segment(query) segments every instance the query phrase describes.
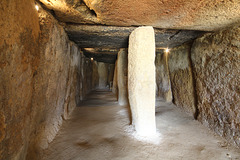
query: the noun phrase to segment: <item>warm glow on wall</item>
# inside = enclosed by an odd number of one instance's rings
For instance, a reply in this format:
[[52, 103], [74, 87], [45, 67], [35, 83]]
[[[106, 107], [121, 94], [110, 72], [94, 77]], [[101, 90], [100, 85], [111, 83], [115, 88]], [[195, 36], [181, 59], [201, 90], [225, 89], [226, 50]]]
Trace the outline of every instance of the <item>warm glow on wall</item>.
[[95, 59], [91, 58], [91, 62], [92, 61]]
[[37, 5], [35, 5], [36, 10], [38, 11], [39, 10], [39, 6]]

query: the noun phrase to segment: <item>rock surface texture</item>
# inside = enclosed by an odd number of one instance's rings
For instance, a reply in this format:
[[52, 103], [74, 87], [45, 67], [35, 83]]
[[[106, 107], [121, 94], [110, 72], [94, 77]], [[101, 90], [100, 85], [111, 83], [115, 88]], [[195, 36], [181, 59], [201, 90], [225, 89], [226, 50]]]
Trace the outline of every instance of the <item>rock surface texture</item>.
[[196, 40], [192, 48], [192, 55], [193, 67], [194, 75], [196, 79], [196, 86], [198, 102], [197, 105], [199, 109], [199, 120], [204, 124], [239, 147], [240, 147], [240, 80], [239, 82], [240, 76], [240, 45], [239, 41], [240, 37], [240, 25], [236, 25], [235, 27], [225, 29], [213, 34], [208, 34]]
[[127, 86], [128, 78], [128, 50], [126, 49], [120, 49], [119, 53], [118, 54], [118, 61], [117, 66], [118, 70], [117, 75], [118, 81], [117, 79], [118, 85], [118, 103], [121, 105], [127, 105], [128, 103], [128, 90]]
[[128, 66], [128, 85], [129, 101], [132, 114], [132, 120], [136, 130], [139, 135], [148, 136], [152, 135], [156, 133], [155, 110], [155, 63], [154, 65], [155, 57], [155, 42], [154, 31], [152, 27], [139, 27], [130, 34], [129, 41]]
[[[86, 75], [80, 69], [81, 67], [87, 67], [80, 64], [81, 60], [85, 57], [81, 54], [77, 45], [70, 41], [62, 26], [60, 26], [53, 16], [41, 9], [37, 12], [34, 1], [27, 1], [23, 0], [19, 1], [10, 1], [4, 0], [0, 2], [0, 37], [4, 40], [0, 40], [0, 48], [1, 52], [0, 59], [0, 135], [0, 158], [5, 160], [10, 159], [18, 160], [31, 159], [37, 160], [42, 149], [47, 148], [49, 143], [51, 142], [57, 133], [62, 123], [63, 119], [67, 119], [80, 100], [79, 99], [84, 93], [79, 90], [81, 81], [77, 78]], [[91, 71], [85, 68], [86, 72], [91, 73]], [[89, 86], [84, 83], [83, 86]], [[93, 88], [89, 87], [88, 91]]]
[[156, 71], [156, 96], [159, 97], [163, 98], [166, 102], [172, 102], [172, 95], [170, 79], [168, 65], [168, 53], [164, 52], [162, 51], [164, 50], [158, 50], [160, 51], [156, 51], [156, 57], [155, 61]]
[[[1, 36], [0, 45], [0, 118], [0, 159], [25, 159], [28, 149], [28, 142], [30, 141], [30, 137], [36, 127], [36, 125], [32, 119], [36, 117], [34, 112], [37, 112], [37, 107], [32, 105], [32, 100], [34, 89], [34, 76], [36, 75], [39, 64], [40, 51], [38, 42], [40, 38], [40, 29], [37, 11], [34, 8], [34, 1], [32, 0], [11, 1], [5, 0], [0, 1], [0, 38]], [[16, 10], [16, 6], [19, 8]]]
[[32, 100], [32, 105], [37, 107], [33, 112], [37, 118], [32, 119], [36, 124], [37, 128], [33, 132], [38, 134], [32, 134], [31, 143], [36, 146], [30, 148], [28, 158], [34, 159], [34, 155], [31, 154], [37, 151], [33, 150], [39, 148], [43, 149], [47, 148], [49, 143], [52, 141], [59, 130], [62, 123], [63, 119], [67, 119], [69, 115], [76, 106], [75, 96], [77, 91], [76, 90], [79, 82], [76, 78], [79, 73], [78, 69], [80, 68], [80, 54], [77, 46], [69, 41], [67, 35], [64, 30], [52, 16], [48, 14], [44, 11], [40, 11], [39, 14], [40, 25], [41, 29], [40, 44], [40, 50], [39, 65], [34, 78], [34, 94]]
[[191, 65], [190, 54], [191, 46], [187, 44], [182, 45], [182, 46], [174, 48], [170, 50], [168, 62], [170, 75], [172, 91], [173, 95], [173, 101], [176, 106], [181, 107], [196, 118], [197, 114], [196, 103], [194, 85]]
[[194, 30], [215, 30], [236, 22], [240, 20], [239, 16], [240, 4], [238, 0], [223, 0], [219, 1], [207, 0], [193, 0], [189, 1], [183, 0], [126, 0], [119, 1], [105, 0], [78, 0], [80, 1], [72, 0], [40, 0], [46, 7], [54, 11], [55, 14], [58, 19], [64, 22], [79, 23], [98, 24], [124, 26], [133, 26], [150, 25], [159, 28], [191, 29]]

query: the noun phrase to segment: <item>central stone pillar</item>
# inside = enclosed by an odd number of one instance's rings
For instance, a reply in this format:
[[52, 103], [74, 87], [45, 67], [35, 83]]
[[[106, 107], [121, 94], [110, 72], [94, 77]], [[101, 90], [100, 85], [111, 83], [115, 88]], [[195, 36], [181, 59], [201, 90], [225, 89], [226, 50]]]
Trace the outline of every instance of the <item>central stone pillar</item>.
[[128, 81], [129, 101], [132, 114], [133, 125], [134, 125], [136, 130], [139, 135], [146, 136], [154, 135], [156, 133], [155, 110], [155, 62], [154, 64], [155, 58], [155, 40], [154, 29], [151, 27], [139, 27], [133, 31], [130, 35], [129, 40], [128, 67]]

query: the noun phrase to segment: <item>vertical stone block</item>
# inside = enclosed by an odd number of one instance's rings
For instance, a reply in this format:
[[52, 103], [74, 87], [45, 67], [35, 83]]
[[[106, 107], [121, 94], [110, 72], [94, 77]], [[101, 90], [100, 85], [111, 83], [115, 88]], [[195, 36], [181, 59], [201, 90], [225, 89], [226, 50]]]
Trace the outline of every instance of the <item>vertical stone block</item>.
[[113, 81], [114, 74], [115, 64], [109, 64], [108, 67], [108, 81], [109, 89], [112, 89]]
[[99, 81], [99, 88], [102, 89], [106, 88], [107, 87], [108, 75], [108, 65], [106, 63], [100, 62], [99, 61], [98, 66]]
[[172, 94], [170, 78], [169, 74], [168, 63], [168, 53], [167, 53], [162, 50], [159, 50], [155, 53], [157, 53], [155, 61], [156, 69], [156, 77], [157, 93], [157, 97], [161, 97], [162, 98], [167, 102], [172, 102]]
[[191, 45], [189, 44], [183, 44], [183, 45], [173, 48], [169, 54], [169, 59], [168, 61], [169, 69], [172, 91], [174, 99], [173, 103], [179, 107], [183, 108], [184, 110], [195, 118], [197, 118], [197, 111], [196, 104], [194, 83], [193, 79], [191, 62], [190, 57], [191, 52], [190, 54]]
[[129, 38], [129, 43], [128, 66], [128, 81], [129, 101], [132, 114], [133, 125], [135, 125], [135, 128], [139, 135], [146, 136], [152, 135], [156, 133], [155, 110], [155, 66], [154, 62], [155, 60], [155, 40], [154, 31], [152, 27], [139, 27], [132, 32]]
[[99, 83], [98, 66], [97, 67], [98, 63], [97, 61], [92, 61], [92, 89], [96, 89], [98, 87]]
[[198, 118], [203, 124], [207, 126], [213, 130], [218, 134], [226, 138], [230, 142], [231, 142], [240, 148], [240, 42], [240, 24], [211, 34], [206, 34], [200, 38], [196, 39], [194, 43], [191, 50], [191, 57], [193, 65], [193, 74], [196, 81], [197, 106], [199, 110], [199, 114]]
[[118, 82], [117, 80], [118, 86], [118, 103], [121, 105], [127, 105], [128, 103], [128, 99], [127, 82], [127, 72], [128, 60], [127, 49], [120, 49], [120, 51], [118, 53], [118, 57], [117, 70], [118, 70], [117, 74]]
[[114, 94], [118, 94], [118, 90], [117, 81], [117, 61], [116, 59], [114, 72], [113, 83], [112, 91]]

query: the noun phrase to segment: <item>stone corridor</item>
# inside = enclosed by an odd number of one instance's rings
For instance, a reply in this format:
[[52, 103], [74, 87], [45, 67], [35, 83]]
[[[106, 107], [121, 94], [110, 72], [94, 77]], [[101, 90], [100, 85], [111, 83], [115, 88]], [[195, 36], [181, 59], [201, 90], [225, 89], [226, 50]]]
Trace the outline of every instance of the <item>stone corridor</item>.
[[0, 0], [0, 160], [151, 160], [202, 160], [240, 159], [240, 5], [239, 0], [105, 0]]
[[235, 148], [228, 145], [224, 139], [216, 135], [190, 116], [183, 112], [171, 103], [167, 103], [160, 99], [156, 100], [156, 121], [158, 133], [155, 137], [149, 139], [137, 136], [129, 124], [128, 106], [119, 106], [116, 97], [112, 92], [105, 90], [97, 90], [88, 95], [88, 97], [80, 106], [76, 108], [69, 120], [65, 121], [64, 122], [59, 132], [47, 150], [43, 154], [42, 160], [157, 160], [178, 160], [182, 159], [187, 160], [191, 160], [195, 159], [200, 160], [215, 160], [240, 159], [240, 152]]

